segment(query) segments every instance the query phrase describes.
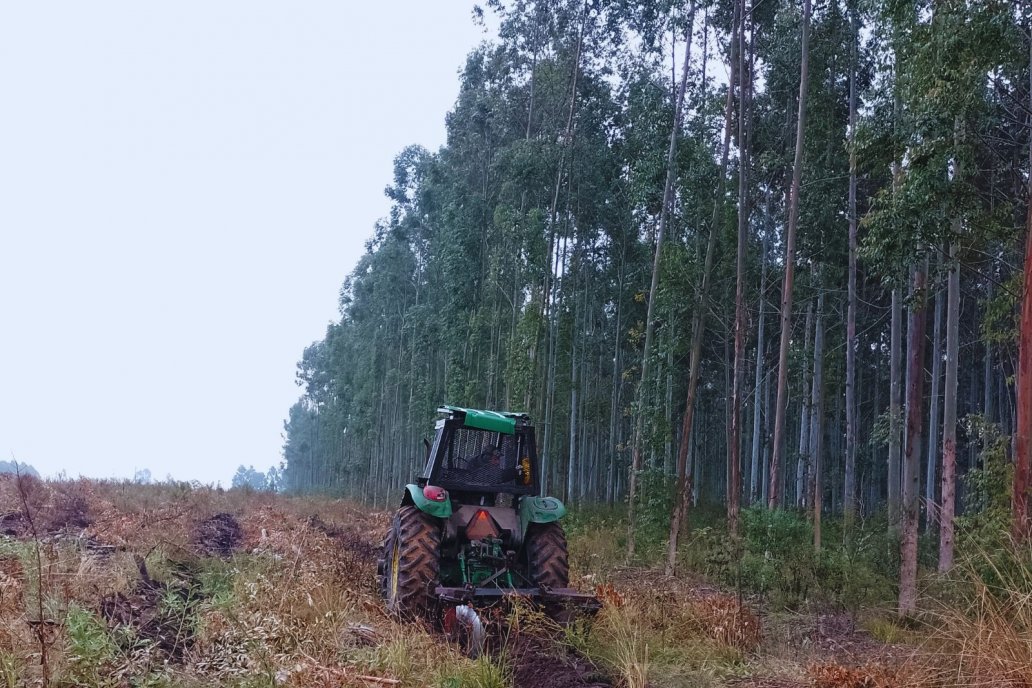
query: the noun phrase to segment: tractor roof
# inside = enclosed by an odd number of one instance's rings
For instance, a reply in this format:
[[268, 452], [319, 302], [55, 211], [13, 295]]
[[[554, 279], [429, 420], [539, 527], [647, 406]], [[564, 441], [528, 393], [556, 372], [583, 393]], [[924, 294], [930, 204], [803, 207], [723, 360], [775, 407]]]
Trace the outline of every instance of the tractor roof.
[[437, 412], [449, 415], [454, 418], [461, 417], [465, 427], [509, 434], [514, 434], [517, 423], [525, 424], [530, 420], [526, 413], [517, 413], [475, 409], [446, 405], [439, 408]]

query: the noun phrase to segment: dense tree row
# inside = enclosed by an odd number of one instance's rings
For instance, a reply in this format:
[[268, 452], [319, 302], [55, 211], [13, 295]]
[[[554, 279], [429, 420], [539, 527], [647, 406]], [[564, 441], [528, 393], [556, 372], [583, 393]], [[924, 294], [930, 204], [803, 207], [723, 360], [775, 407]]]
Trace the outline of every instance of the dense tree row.
[[447, 115], [448, 143], [435, 153], [413, 145], [396, 157], [389, 217], [377, 225], [365, 254], [340, 291], [340, 320], [304, 352], [297, 377], [305, 392], [287, 420], [283, 481], [293, 490], [333, 492], [389, 504], [422, 467], [422, 443], [439, 403], [528, 411], [537, 423], [547, 491], [573, 503], [630, 501], [630, 550], [637, 519], [661, 506], [672, 519], [671, 552], [690, 503], [726, 503], [732, 531], [742, 503], [807, 509], [819, 544], [821, 514], [845, 514], [847, 524], [885, 508], [903, 539], [903, 567], [916, 566], [917, 529], [942, 527], [941, 566], [951, 564], [953, 515], [965, 507], [963, 475], [980, 464], [977, 429], [993, 423], [1014, 439], [1006, 453], [1016, 464], [1016, 491], [1028, 484], [1029, 397], [1016, 373], [1031, 357], [1032, 339], [1019, 348], [1030, 160], [1030, 19], [1019, 4], [998, 0], [861, 0], [631, 2], [626, 0], [491, 0], [499, 34], [468, 56], [455, 109]]

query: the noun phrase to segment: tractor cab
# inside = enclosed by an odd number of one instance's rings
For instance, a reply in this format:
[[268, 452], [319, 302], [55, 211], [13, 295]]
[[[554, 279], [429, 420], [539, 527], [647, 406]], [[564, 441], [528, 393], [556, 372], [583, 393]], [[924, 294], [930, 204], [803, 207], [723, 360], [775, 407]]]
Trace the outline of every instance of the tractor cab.
[[438, 410], [447, 417], [437, 420], [435, 438], [430, 448], [424, 473], [418, 482], [420, 487], [435, 486], [451, 492], [452, 500], [459, 503], [495, 506], [501, 494], [509, 500], [519, 496], [536, 494], [539, 490], [538, 467], [534, 431], [526, 414], [493, 412], [447, 406]]

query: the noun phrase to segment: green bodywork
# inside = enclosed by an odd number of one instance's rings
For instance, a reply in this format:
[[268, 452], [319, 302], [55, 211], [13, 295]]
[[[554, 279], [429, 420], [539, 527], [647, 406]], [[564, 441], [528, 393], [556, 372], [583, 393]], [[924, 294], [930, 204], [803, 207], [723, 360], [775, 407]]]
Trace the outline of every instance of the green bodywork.
[[525, 536], [529, 523], [548, 523], [556, 521], [563, 517], [567, 512], [561, 501], [553, 497], [541, 497], [525, 496], [520, 501], [519, 507], [522, 532]]
[[446, 406], [442, 408], [452, 412], [460, 412], [464, 414], [463, 424], [466, 427], [511, 435], [515, 433], [516, 418], [521, 414], [514, 414], [494, 411], [473, 409], [453, 406]]
[[506, 557], [502, 544], [502, 540], [498, 538], [488, 538], [481, 541], [463, 546], [458, 553], [458, 562], [462, 585], [482, 586], [491, 583], [499, 587], [514, 588], [515, 584], [511, 570], [506, 570], [504, 574], [500, 576], [495, 575], [499, 568], [506, 568]]
[[444, 519], [450, 517], [452, 513], [452, 507], [450, 497], [442, 501], [434, 501], [427, 498], [423, 493], [422, 488], [414, 484], [407, 484], [406, 489], [413, 504], [421, 511], [436, 517]]

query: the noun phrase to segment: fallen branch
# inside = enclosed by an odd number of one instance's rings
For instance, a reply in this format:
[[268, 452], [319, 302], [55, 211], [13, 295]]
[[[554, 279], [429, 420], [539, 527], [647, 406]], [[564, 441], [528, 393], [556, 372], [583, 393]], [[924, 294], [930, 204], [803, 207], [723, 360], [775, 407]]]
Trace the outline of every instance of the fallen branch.
[[356, 678], [367, 681], [388, 685], [397, 685], [401, 683], [401, 681], [397, 679], [379, 677], [362, 675], [358, 675]]

